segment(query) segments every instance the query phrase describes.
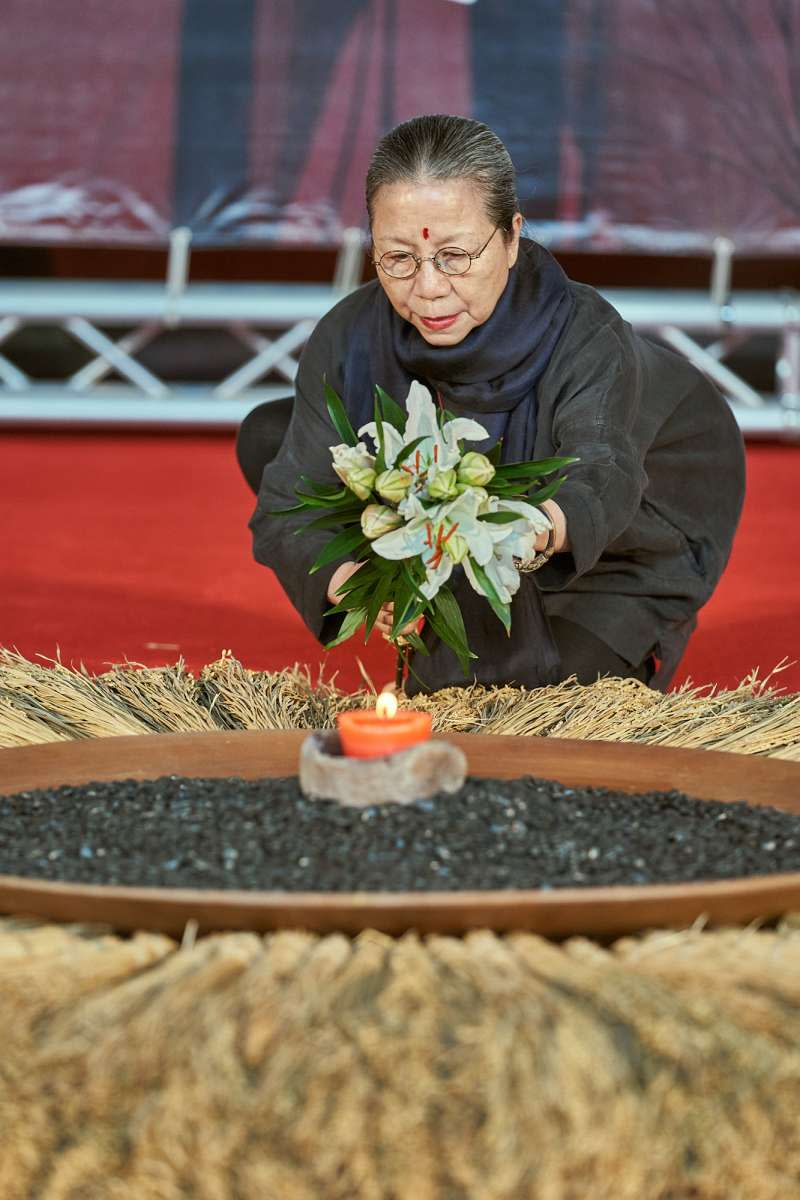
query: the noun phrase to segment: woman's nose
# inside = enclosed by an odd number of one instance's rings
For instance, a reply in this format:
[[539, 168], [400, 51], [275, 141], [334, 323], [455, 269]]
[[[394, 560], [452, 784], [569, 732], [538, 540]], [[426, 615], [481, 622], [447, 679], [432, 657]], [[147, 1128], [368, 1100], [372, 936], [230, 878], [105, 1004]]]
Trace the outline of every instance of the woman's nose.
[[426, 299], [432, 299], [442, 297], [448, 294], [451, 289], [450, 282], [443, 272], [437, 270], [432, 261], [423, 261], [415, 278], [415, 289], [418, 295]]

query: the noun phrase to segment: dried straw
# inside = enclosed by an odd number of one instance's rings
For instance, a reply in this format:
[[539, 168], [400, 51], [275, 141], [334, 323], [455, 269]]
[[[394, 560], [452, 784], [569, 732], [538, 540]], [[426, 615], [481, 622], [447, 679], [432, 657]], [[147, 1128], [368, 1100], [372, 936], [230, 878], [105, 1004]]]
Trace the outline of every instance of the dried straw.
[[102, 681], [89, 675], [82, 666], [76, 670], [65, 667], [59, 660], [45, 660], [49, 665], [34, 663], [15, 652], [0, 648], [0, 697], [27, 716], [63, 737], [69, 738], [130, 735], [148, 732], [150, 728]]
[[[340, 691], [333, 680], [313, 680], [307, 668], [296, 667], [280, 672], [250, 671], [228, 653], [202, 669], [197, 680], [180, 661], [171, 667], [149, 668], [126, 662], [95, 678], [56, 662], [48, 666], [30, 662], [14, 652], [0, 650], [0, 747], [63, 738], [106, 736], [156, 731], [177, 732], [211, 729], [321, 729], [333, 727], [338, 711], [373, 704], [373, 693], [366, 688], [351, 694]], [[611, 678], [583, 687], [572, 680], [550, 687], [533, 689], [467, 687], [448, 689], [404, 703], [433, 713], [434, 730], [628, 741], [800, 759], [800, 694], [783, 694], [774, 682], [781, 665], [762, 680], [755, 671], [731, 691], [688, 685], [665, 695], [634, 681]]]
[[201, 691], [195, 679], [180, 659], [174, 666], [153, 668], [127, 663], [101, 675], [98, 679], [109, 691], [154, 732], [186, 732], [210, 730], [219, 728], [211, 711], [201, 702]]
[[620, 1200], [788, 1200], [800, 1191], [800, 930], [791, 921], [774, 931], [694, 930], [625, 940], [606, 950], [577, 939], [558, 947], [530, 934], [390, 939], [370, 931], [356, 939], [295, 933], [208, 936], [184, 948], [152, 934], [123, 939], [92, 931], [0, 922], [0, 1018], [5, 1032], [0, 1110], [0, 1194], [6, 1200], [185, 1200]]
[[[0, 1022], [5, 1033], [0, 1083], [0, 1195], [5, 1200], [185, 1200], [578, 1200], [790, 1200], [800, 1188], [800, 914], [773, 930], [662, 931], [604, 948], [580, 938], [556, 947], [530, 934], [390, 939], [371, 931], [355, 939], [302, 933], [232, 934], [197, 939], [192, 927], [180, 945], [155, 933], [122, 938], [95, 927], [61, 927], [18, 918], [0, 920]], [[227, 653], [194, 678], [180, 661], [172, 667], [116, 666], [99, 677], [3, 651], [0, 655], [0, 746], [161, 730], [327, 728], [343, 708], [372, 704], [370, 690], [348, 695], [304, 670], [253, 673]], [[706, 747], [800, 759], [800, 700], [753, 674], [731, 691], [687, 686], [667, 696], [619, 679], [538, 689], [454, 689], [404, 702], [433, 712], [435, 729], [607, 739]]]

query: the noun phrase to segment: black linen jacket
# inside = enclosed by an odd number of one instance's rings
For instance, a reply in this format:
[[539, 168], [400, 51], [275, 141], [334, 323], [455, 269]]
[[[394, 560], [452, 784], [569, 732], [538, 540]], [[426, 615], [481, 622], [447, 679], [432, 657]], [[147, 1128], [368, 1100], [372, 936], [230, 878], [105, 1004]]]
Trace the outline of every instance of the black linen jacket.
[[[702, 374], [683, 358], [635, 331], [592, 287], [571, 282], [573, 313], [539, 382], [535, 458], [563, 455], [579, 457], [556, 498], [566, 517], [570, 550], [556, 555], [536, 573], [522, 576], [522, 588], [537, 588], [544, 611], [583, 625], [635, 666], [653, 651], [664, 665], [656, 684], [668, 683], [702, 605], [709, 599], [727, 562], [744, 497], [744, 452], [740, 431], [726, 401]], [[329, 447], [340, 441], [327, 415], [323, 389], [325, 376], [348, 404], [344, 371], [348, 331], [360, 307], [374, 302], [380, 284], [373, 280], [342, 300], [318, 323], [301, 357], [292, 418], [278, 456], [265, 469], [251, 528], [255, 558], [272, 569], [312, 633], [323, 642], [333, 637], [341, 618], [325, 618], [327, 587], [336, 563], [309, 577], [308, 569], [331, 535], [324, 530], [293, 534], [314, 518], [308, 514], [274, 517], [275, 510], [292, 506], [300, 475], [335, 482]]]

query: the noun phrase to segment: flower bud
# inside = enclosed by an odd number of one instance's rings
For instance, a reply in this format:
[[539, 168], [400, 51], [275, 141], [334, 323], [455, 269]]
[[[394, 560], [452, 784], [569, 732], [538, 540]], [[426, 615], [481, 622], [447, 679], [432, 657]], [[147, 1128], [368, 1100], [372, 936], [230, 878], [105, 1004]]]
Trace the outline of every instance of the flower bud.
[[483, 486], [490, 482], [495, 474], [495, 468], [486, 456], [478, 452], [470, 451], [461, 458], [457, 470], [458, 482], [472, 486]]
[[477, 510], [478, 515], [489, 511], [489, 492], [484, 488], [458, 483], [458, 491], [460, 495], [468, 492], [477, 498], [478, 503]]
[[449, 468], [438, 471], [428, 485], [428, 494], [432, 499], [443, 500], [453, 498], [458, 494], [456, 473], [454, 469]]
[[457, 564], [462, 562], [469, 552], [469, 544], [466, 538], [458, 533], [452, 533], [443, 544], [443, 548], [450, 558]]
[[361, 500], [367, 500], [375, 484], [377, 474], [371, 468], [363, 467], [355, 467], [350, 470], [341, 473], [341, 477], [348, 488]]
[[411, 473], [397, 469], [390, 469], [381, 473], [376, 479], [375, 487], [380, 497], [389, 503], [396, 505], [403, 499], [412, 481]]
[[383, 505], [371, 504], [365, 507], [360, 518], [362, 530], [367, 538], [372, 540], [392, 531], [403, 524], [403, 518], [394, 510]]

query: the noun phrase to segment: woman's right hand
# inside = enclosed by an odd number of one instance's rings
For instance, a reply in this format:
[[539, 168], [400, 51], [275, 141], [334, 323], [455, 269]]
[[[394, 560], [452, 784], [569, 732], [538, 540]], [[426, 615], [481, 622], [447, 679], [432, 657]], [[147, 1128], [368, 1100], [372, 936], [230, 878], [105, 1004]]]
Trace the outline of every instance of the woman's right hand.
[[327, 597], [331, 604], [337, 604], [343, 597], [339, 595], [339, 590], [343, 585], [363, 564], [350, 561], [341, 564], [334, 572], [328, 586]]
[[[341, 598], [339, 594], [339, 588], [364, 564], [352, 562], [345, 562], [338, 567], [332, 576], [328, 587], [327, 598], [333, 604], [337, 604]], [[393, 602], [388, 602], [382, 606], [377, 615], [374, 628], [388, 641], [391, 633], [393, 622]], [[423, 623], [421, 619], [415, 622], [409, 623], [401, 632], [399, 637], [412, 631], [420, 632]]]

